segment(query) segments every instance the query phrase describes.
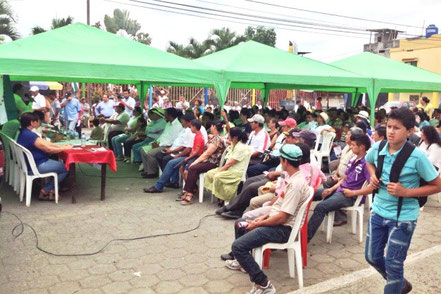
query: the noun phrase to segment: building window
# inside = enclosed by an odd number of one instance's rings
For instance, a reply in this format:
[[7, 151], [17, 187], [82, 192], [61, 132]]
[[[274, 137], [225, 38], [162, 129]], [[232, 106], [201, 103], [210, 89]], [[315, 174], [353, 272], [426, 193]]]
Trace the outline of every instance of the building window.
[[417, 67], [417, 62], [419, 61], [415, 60], [410, 60], [408, 61], [404, 61], [404, 63]]
[[419, 95], [410, 95], [409, 98], [410, 101], [415, 103], [416, 104], [420, 103], [419, 102]]

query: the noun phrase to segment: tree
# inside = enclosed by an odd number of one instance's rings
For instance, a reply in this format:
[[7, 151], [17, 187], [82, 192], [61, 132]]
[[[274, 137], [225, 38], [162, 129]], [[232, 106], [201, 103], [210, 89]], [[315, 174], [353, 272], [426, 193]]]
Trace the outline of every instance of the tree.
[[72, 24], [74, 19], [73, 17], [69, 16], [66, 18], [59, 18], [61, 19], [53, 18], [52, 20], [52, 24], [51, 28], [52, 30], [55, 29], [68, 25]]
[[137, 41], [144, 44], [149, 45], [150, 45], [152, 40], [148, 33], [144, 33], [140, 32], [138, 33], [137, 33], [136, 37], [136, 41]]
[[236, 45], [246, 40], [243, 36], [237, 36], [236, 33], [225, 27], [221, 29], [214, 29], [211, 34], [210, 38], [209, 39], [213, 42], [210, 42], [213, 47], [214, 47], [214, 51], [219, 51]]
[[276, 42], [276, 33], [274, 29], [273, 28], [269, 29], [266, 28], [262, 26], [258, 26], [255, 28], [250, 26], [245, 29], [244, 38], [247, 40], [252, 40], [274, 47]]
[[1, 38], [0, 43], [11, 40], [15, 40], [19, 38], [19, 35], [14, 26], [16, 22], [14, 16], [13, 17], [13, 12], [6, 0], [1, 0], [0, 3], [0, 36]]
[[126, 10], [114, 9], [113, 17], [105, 15], [104, 19], [104, 23], [107, 31], [112, 33], [116, 33], [119, 29], [125, 30], [129, 35], [135, 36], [137, 32], [141, 29], [141, 26], [136, 20], [130, 19], [130, 13]]
[[204, 42], [199, 42], [195, 39], [194, 38], [190, 38], [189, 45], [185, 47], [185, 51], [186, 55], [185, 57], [192, 59], [196, 59], [205, 55], [212, 53], [211, 46], [211, 42], [208, 40], [202, 41]]
[[92, 26], [96, 28], [101, 29], [102, 27], [101, 22], [99, 21], [97, 22], [93, 25]]
[[169, 47], [167, 48], [167, 52], [175, 54], [179, 56], [186, 57], [185, 48], [184, 46], [175, 42], [171, 41], [169, 41]]
[[[53, 18], [52, 20], [52, 24], [50, 30], [51, 30], [63, 27], [67, 25], [69, 25], [73, 23], [74, 18], [70, 16], [69, 16], [65, 18]], [[41, 33], [48, 31], [47, 30], [39, 26], [36, 26], [31, 29], [33, 35], [35, 35]]]
[[31, 29], [32, 30], [32, 34], [34, 35], [45, 32], [47, 31], [43, 28], [39, 26], [36, 26]]
[[[130, 18], [130, 13], [126, 10], [115, 9], [113, 13], [113, 17], [105, 14], [104, 20], [104, 24], [107, 31], [113, 33], [121, 35], [137, 41], [146, 45], [150, 45], [152, 40], [148, 33], [139, 32], [141, 25], [135, 20]], [[129, 35], [126, 35], [120, 31], [124, 31]]]

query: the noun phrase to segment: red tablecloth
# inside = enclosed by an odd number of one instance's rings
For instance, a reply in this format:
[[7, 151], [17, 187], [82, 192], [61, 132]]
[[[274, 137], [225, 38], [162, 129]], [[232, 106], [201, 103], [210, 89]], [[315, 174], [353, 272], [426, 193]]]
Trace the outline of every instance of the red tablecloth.
[[90, 145], [80, 149], [77, 149], [80, 147], [74, 147], [73, 149], [62, 151], [64, 152], [59, 153], [59, 157], [65, 162], [65, 166], [68, 171], [71, 163], [93, 163], [102, 164], [104, 163], [108, 165], [112, 171], [117, 172], [117, 167], [116, 160], [113, 152], [106, 148], [106, 151], [92, 151], [92, 149], [97, 149], [101, 147], [95, 146]]

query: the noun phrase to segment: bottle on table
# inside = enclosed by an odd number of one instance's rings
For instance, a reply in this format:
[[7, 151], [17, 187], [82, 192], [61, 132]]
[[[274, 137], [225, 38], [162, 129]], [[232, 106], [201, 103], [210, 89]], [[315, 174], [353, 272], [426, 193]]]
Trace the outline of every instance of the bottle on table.
[[82, 148], [86, 147], [86, 137], [84, 132], [83, 131], [81, 138], [81, 147], [84, 147]]

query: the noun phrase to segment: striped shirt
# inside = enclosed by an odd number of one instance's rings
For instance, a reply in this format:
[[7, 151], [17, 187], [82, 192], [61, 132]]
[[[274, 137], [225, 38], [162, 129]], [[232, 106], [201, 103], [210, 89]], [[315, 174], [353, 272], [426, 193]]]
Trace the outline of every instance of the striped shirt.
[[250, 136], [248, 140], [247, 145], [248, 145], [253, 148], [253, 151], [256, 152], [256, 151], [262, 153], [269, 148], [271, 141], [270, 137], [267, 131], [263, 129], [262, 129], [256, 133], [256, 131], [251, 132]]

